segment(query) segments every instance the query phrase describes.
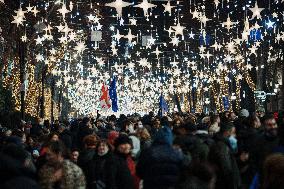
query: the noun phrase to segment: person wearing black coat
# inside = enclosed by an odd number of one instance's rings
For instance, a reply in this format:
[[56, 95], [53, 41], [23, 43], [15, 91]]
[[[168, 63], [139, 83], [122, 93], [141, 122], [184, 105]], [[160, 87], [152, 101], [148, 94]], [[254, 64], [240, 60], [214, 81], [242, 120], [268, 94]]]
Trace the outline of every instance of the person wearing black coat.
[[59, 137], [60, 139], [64, 144], [67, 149], [71, 149], [72, 147], [72, 134], [68, 129], [67, 130], [63, 124], [60, 124], [59, 127]]
[[216, 134], [215, 138], [214, 138], [216, 143], [211, 146], [210, 151], [208, 157], [208, 161], [214, 165], [217, 177], [216, 184], [216, 188], [221, 189], [236, 189], [240, 188], [241, 184], [241, 182], [239, 170], [236, 160], [234, 156], [234, 153], [230, 144], [229, 137], [234, 134], [232, 133], [234, 126], [232, 123], [228, 122], [226, 123], [222, 123], [220, 132]]
[[86, 117], [85, 117], [82, 122], [81, 122], [79, 127], [79, 131], [77, 135], [78, 139], [78, 146], [79, 148], [83, 148], [83, 140], [85, 136], [90, 135], [94, 133], [94, 129], [93, 131], [90, 118]]
[[131, 149], [132, 143], [131, 139], [127, 136], [122, 135], [117, 138], [114, 143], [115, 149], [113, 158], [111, 158], [106, 168], [109, 172], [107, 174], [108, 176], [107, 189], [133, 189], [135, 188], [134, 183], [134, 179], [131, 174], [131, 172], [128, 166], [127, 158], [129, 154]]
[[172, 146], [173, 141], [173, 137], [171, 129], [167, 126], [165, 126], [156, 134], [155, 138], [151, 147], [147, 149], [142, 152], [136, 167], [137, 174], [143, 181], [144, 189], [165, 189], [173, 187], [177, 184], [180, 175], [182, 171], [183, 165], [184, 156], [183, 156], [182, 152], [175, 150]]
[[91, 189], [109, 188], [112, 184], [110, 183], [111, 179], [111, 165], [113, 161], [113, 154], [111, 150], [111, 146], [104, 140], [100, 140], [102, 141], [99, 141], [97, 146], [95, 155], [94, 155], [93, 159], [88, 162], [88, 166], [85, 172], [87, 183], [88, 188]]

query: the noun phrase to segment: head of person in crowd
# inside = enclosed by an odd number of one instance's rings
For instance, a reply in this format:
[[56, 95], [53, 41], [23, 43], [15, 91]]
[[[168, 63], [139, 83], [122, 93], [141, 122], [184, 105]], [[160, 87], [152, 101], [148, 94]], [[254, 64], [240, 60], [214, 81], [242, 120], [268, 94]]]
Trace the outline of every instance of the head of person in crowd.
[[284, 185], [284, 155], [282, 154], [275, 154], [268, 156], [264, 163], [263, 169], [263, 173], [264, 179], [262, 186], [263, 189], [282, 189]]
[[171, 129], [169, 129], [171, 128], [166, 126], [162, 128], [155, 134], [153, 144], [158, 145], [172, 145], [173, 143], [173, 134]]
[[100, 118], [100, 119], [97, 120], [96, 125], [98, 129], [102, 128], [106, 125], [105, 124], [104, 120]]
[[73, 163], [77, 164], [80, 153], [79, 154], [79, 149], [73, 149], [71, 153], [71, 155], [70, 159]]
[[151, 140], [151, 136], [148, 130], [146, 129], [148, 128], [138, 128], [136, 132], [137, 137], [141, 140], [139, 141], [146, 141]]
[[50, 123], [50, 121], [48, 120], [44, 120], [44, 124], [43, 122], [44, 128], [49, 129], [51, 128]]
[[233, 122], [234, 121], [237, 119], [237, 116], [234, 111], [232, 111], [229, 113], [228, 120]]
[[241, 119], [245, 119], [245, 118], [249, 117], [250, 114], [248, 110], [246, 109], [242, 109], [239, 114], [239, 118]]
[[120, 154], [123, 155], [130, 155], [132, 148], [132, 140], [126, 135], [125, 134], [121, 134], [115, 141], [114, 145], [115, 147], [115, 151]]
[[54, 132], [55, 133], [50, 133], [48, 137], [48, 141], [59, 141], [59, 134]]
[[172, 125], [173, 123], [173, 126], [174, 128], [179, 127], [183, 124], [183, 122], [181, 118], [179, 117], [178, 117], [174, 119]]
[[258, 108], [256, 112], [256, 114], [259, 118], [263, 118], [261, 117], [265, 116], [265, 109], [263, 108]]
[[246, 120], [245, 122], [246, 124], [249, 128], [258, 129], [261, 127], [261, 122], [258, 116], [256, 115], [250, 115]]
[[203, 162], [201, 163], [195, 163], [190, 165], [188, 170], [185, 176], [186, 176], [184, 181], [181, 182], [181, 184], [179, 184], [179, 188], [182, 189], [215, 189], [216, 175], [214, 168], [208, 163]]
[[50, 141], [46, 146], [46, 156], [47, 164], [50, 165], [58, 165], [62, 163], [67, 156], [68, 158], [68, 154], [67, 150], [64, 145], [61, 141]]
[[112, 149], [111, 145], [106, 141], [108, 140], [99, 140], [97, 146], [96, 151], [98, 156], [103, 156], [107, 154], [113, 150], [110, 149]]
[[122, 124], [122, 130], [120, 131], [127, 133], [127, 134], [134, 133], [135, 133], [134, 125], [131, 121], [127, 119], [128, 120], [125, 120]]
[[107, 140], [110, 145], [114, 146], [115, 141], [119, 136], [119, 132], [115, 131], [111, 131], [108, 133], [108, 137]]
[[220, 116], [218, 114], [214, 114], [216, 115], [212, 115], [210, 118], [210, 121], [211, 125], [216, 124], [216, 125], [220, 125], [221, 121]]
[[88, 135], [83, 138], [83, 142], [85, 150], [86, 149], [95, 149], [97, 145], [97, 143], [99, 139], [97, 135], [93, 134], [92, 135]]
[[58, 132], [61, 133], [63, 133], [66, 129], [66, 125], [65, 125], [61, 123], [62, 124], [59, 124], [58, 128]]
[[81, 123], [81, 124], [83, 127], [87, 127], [92, 128], [91, 119], [88, 117], [84, 117]]
[[236, 153], [238, 149], [237, 141], [236, 136], [236, 130], [233, 123], [231, 122], [227, 122], [225, 123], [221, 123], [221, 127], [220, 132], [224, 138], [228, 139], [230, 146], [232, 150], [232, 151]]
[[153, 121], [153, 128], [156, 129], [160, 129], [161, 127], [161, 121], [157, 116]]
[[30, 172], [36, 173], [36, 169], [32, 161], [31, 157], [27, 151], [21, 146], [14, 144], [11, 143], [7, 145], [2, 149], [2, 153], [6, 154], [7, 155], [17, 161], [22, 167]]
[[43, 118], [38, 118], [37, 120], [37, 124], [41, 126], [44, 126], [44, 122]]
[[263, 117], [263, 124], [265, 132], [265, 135], [270, 138], [276, 138], [278, 133], [278, 126], [276, 121], [273, 115], [268, 114]]
[[26, 141], [26, 136], [25, 132], [24, 132], [20, 130], [16, 130], [12, 132], [12, 135], [18, 137], [22, 140], [22, 143], [25, 143]]

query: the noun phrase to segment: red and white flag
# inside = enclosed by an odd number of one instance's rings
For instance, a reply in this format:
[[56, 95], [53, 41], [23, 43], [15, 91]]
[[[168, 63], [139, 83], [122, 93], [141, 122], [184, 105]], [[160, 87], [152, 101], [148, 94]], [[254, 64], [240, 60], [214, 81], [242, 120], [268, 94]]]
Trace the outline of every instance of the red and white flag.
[[108, 87], [103, 84], [102, 89], [102, 95], [100, 99], [101, 108], [102, 110], [107, 111], [111, 106], [109, 94]]

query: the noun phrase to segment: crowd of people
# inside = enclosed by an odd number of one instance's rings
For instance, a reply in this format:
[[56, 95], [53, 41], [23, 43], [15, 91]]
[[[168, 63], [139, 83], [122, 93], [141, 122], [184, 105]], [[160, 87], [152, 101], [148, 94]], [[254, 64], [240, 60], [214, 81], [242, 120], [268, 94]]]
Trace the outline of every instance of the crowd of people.
[[32, 188], [55, 189], [160, 189], [284, 189], [284, 138], [283, 115], [273, 114], [264, 114], [260, 112], [251, 113], [244, 109], [237, 113], [227, 111], [220, 114], [196, 115], [189, 113], [175, 113], [165, 116], [155, 116], [152, 112], [142, 117], [136, 114], [129, 116], [121, 115], [118, 119], [114, 116], [106, 117], [99, 116], [96, 118], [86, 117], [69, 121], [56, 121], [51, 124], [48, 120], [38, 119], [37, 123], [31, 124], [22, 120], [15, 128], [6, 128], [4, 124], [0, 127], [0, 189], [27, 189]]

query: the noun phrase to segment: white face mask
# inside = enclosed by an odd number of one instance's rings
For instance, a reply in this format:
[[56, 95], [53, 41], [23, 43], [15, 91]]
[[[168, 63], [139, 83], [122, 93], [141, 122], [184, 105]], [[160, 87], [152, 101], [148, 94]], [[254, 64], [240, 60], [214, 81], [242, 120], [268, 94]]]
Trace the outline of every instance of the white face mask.
[[143, 128], [143, 124], [140, 122], [138, 122], [138, 128]]

